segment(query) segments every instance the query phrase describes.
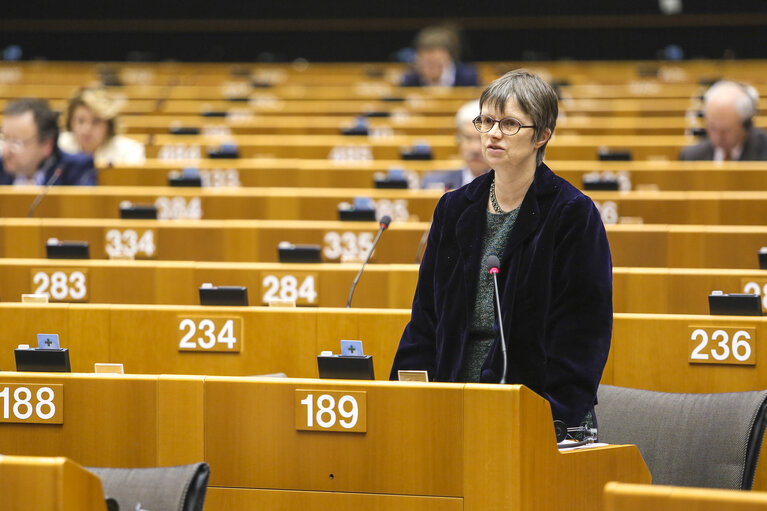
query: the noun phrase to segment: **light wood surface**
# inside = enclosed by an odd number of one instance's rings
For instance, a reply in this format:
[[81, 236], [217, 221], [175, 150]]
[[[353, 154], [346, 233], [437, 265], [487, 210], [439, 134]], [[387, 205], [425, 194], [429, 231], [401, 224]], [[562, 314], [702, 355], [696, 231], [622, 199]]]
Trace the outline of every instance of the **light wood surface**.
[[32, 510], [59, 511], [103, 511], [106, 507], [101, 481], [96, 475], [69, 459], [60, 457], [8, 456], [0, 455], [0, 490], [3, 511], [28, 511]]
[[[201, 219], [339, 220], [339, 206], [344, 204], [348, 207], [358, 197], [372, 199], [378, 219], [387, 214], [396, 222], [429, 221], [443, 190], [388, 190], [364, 188], [237, 188], [109, 187], [105, 186], [93, 189], [82, 187], [59, 187], [49, 191], [34, 213], [35, 218], [119, 218], [120, 205], [126, 200], [134, 204], [156, 205], [160, 218], [174, 216], [172, 201], [183, 200], [185, 206], [199, 200], [199, 214]], [[618, 223], [740, 225], [763, 225], [767, 212], [767, 191], [586, 191], [601, 210], [603, 221], [607, 225]], [[3, 187], [0, 191], [0, 217], [25, 217], [30, 206], [41, 191], [35, 187]]]
[[605, 487], [605, 511], [644, 511], [650, 509], [657, 511], [720, 511], [725, 509], [729, 511], [742, 511], [761, 510], [767, 508], [767, 492], [693, 488], [666, 486], [660, 486], [640, 485], [628, 483], [610, 482]]
[[[61, 346], [69, 348], [73, 371], [92, 372], [94, 362], [124, 363], [126, 373], [165, 374], [250, 375], [284, 373], [291, 377], [317, 377], [316, 356], [322, 351], [340, 352], [340, 339], [358, 339], [363, 341], [365, 354], [373, 355], [376, 380], [387, 380], [399, 340], [411, 313], [406, 309], [260, 308], [115, 305], [0, 304], [0, 334], [6, 347], [0, 352], [0, 368], [15, 368], [12, 349], [21, 343], [35, 345], [36, 333], [59, 333]], [[757, 317], [615, 313], [611, 351], [602, 378], [602, 383], [669, 392], [732, 392], [767, 388], [767, 349], [763, 348], [767, 318]], [[239, 353], [222, 353], [202, 350], [191, 352], [179, 350], [180, 341], [187, 329], [179, 328], [183, 318], [191, 318], [198, 323], [203, 319], [241, 318], [243, 327]], [[729, 350], [732, 354], [734, 332], [746, 329], [749, 333], [748, 345], [752, 354], [744, 364], [729, 356], [724, 363], [716, 363], [711, 351], [721, 354], [724, 350], [713, 337], [718, 329], [727, 329]], [[707, 332], [709, 341], [702, 353], [709, 354], [707, 361], [691, 362], [690, 355], [701, 339], [691, 340], [692, 332], [700, 328]], [[192, 339], [205, 338], [201, 326]], [[747, 351], [744, 345], [737, 349], [741, 355]]]
[[[0, 440], [2, 451], [36, 456], [49, 449], [83, 463], [101, 466], [123, 466], [130, 457], [134, 466], [184, 463], [202, 453], [212, 468], [206, 510], [230, 509], [231, 504], [245, 509], [302, 504], [312, 511], [331, 504], [345, 510], [363, 504], [379, 509], [402, 505], [407, 509], [512, 509], [519, 510], [572, 508], [587, 510], [602, 507], [602, 485], [611, 480], [649, 484], [649, 473], [636, 446], [612, 446], [573, 452], [557, 451], [549, 404], [524, 387], [452, 384], [402, 384], [394, 382], [196, 377], [178, 378], [160, 377], [64, 375], [0, 373], [0, 383], [26, 381], [63, 383], [68, 417], [55, 433], [59, 441], [47, 448], [39, 441], [41, 426], [26, 424], [4, 430]], [[367, 395], [366, 433], [334, 433], [296, 430], [295, 392], [358, 391]], [[82, 430], [84, 422], [95, 422], [116, 437], [109, 440]], [[158, 459], [156, 438], [173, 434], [180, 438]], [[115, 415], [103, 398], [108, 397], [124, 415]], [[164, 418], [184, 410], [185, 420]], [[136, 394], [136, 383], [148, 387], [149, 392]], [[104, 387], [122, 390], [107, 397]], [[157, 435], [136, 440], [153, 428]], [[555, 484], [562, 492], [550, 492], [548, 484]], [[152, 391], [159, 399], [145, 399]], [[169, 399], [178, 402], [168, 408]]]
[[[274, 262], [278, 260], [277, 245], [284, 240], [298, 244], [316, 244], [322, 247], [324, 261], [329, 262], [328, 254], [342, 255], [342, 251], [333, 252], [329, 233], [340, 235], [351, 231], [357, 240], [366, 235], [371, 241], [379, 228], [376, 222], [307, 221], [297, 220], [178, 220], [174, 221], [89, 219], [34, 219], [0, 218], [0, 256], [8, 258], [41, 258], [45, 256], [45, 242], [50, 239], [89, 241], [91, 258], [106, 258], [107, 231], [114, 229], [142, 231], [155, 228], [156, 258], [162, 260], [186, 260], [242, 262]], [[767, 227], [757, 226], [654, 224], [617, 224], [606, 226], [614, 266], [752, 269], [758, 267], [757, 252], [767, 241]], [[375, 251], [373, 262], [392, 264], [408, 264], [414, 262], [420, 242], [429, 226], [426, 222], [392, 222]], [[351, 251], [352, 246], [344, 242], [340, 248]], [[360, 255], [359, 244], [355, 240], [356, 253]]]
[[[220, 501], [217, 486], [296, 490], [408, 495], [423, 497], [463, 497], [463, 509], [555, 509], [565, 503], [572, 509], [599, 508], [603, 481], [626, 479], [649, 481], [649, 475], [634, 447], [614, 447], [578, 452], [561, 453], [556, 450], [548, 405], [544, 400], [519, 387], [431, 384], [284, 381], [268, 383], [207, 378], [206, 436], [211, 470], [211, 506], [216, 508]], [[364, 390], [368, 396], [368, 431], [364, 435], [298, 432], [294, 428], [292, 394], [297, 388]], [[288, 490], [280, 495], [240, 492], [238, 503], [252, 507], [277, 499], [284, 504], [295, 497]], [[223, 414], [235, 405], [238, 411], [235, 424]], [[271, 421], [259, 420], [262, 408], [272, 410]], [[549, 492], [549, 483], [564, 489], [560, 492]], [[343, 509], [349, 509], [352, 502], [341, 503]]]
[[[7, 302], [20, 302], [22, 294], [32, 293], [40, 289], [31, 279], [41, 271], [49, 276], [58, 271], [70, 276], [72, 271], [86, 270], [87, 303], [120, 304], [199, 305], [199, 288], [204, 282], [219, 285], [239, 285], [247, 287], [250, 305], [269, 305], [266, 300], [274, 286], [263, 283], [271, 276], [293, 275], [300, 286], [310, 274], [314, 282], [312, 288], [317, 294], [315, 302], [310, 304], [298, 300], [298, 306], [345, 307], [353, 280], [359, 271], [361, 263], [318, 264], [197, 262], [186, 261], [11, 259], [0, 259], [0, 299]], [[754, 292], [764, 295], [767, 284], [767, 272], [763, 270], [700, 268], [613, 267], [613, 307], [615, 312], [670, 314], [708, 314], [708, 295], [716, 289], [727, 293]], [[367, 266], [355, 290], [352, 302], [354, 308], [410, 309], [418, 277], [419, 265], [414, 264], [376, 264]], [[73, 300], [68, 294], [61, 299], [52, 296], [50, 287], [45, 289], [51, 302]], [[279, 298], [280, 290], [272, 296]]]
[[[0, 372], [0, 383], [55, 383], [64, 385], [64, 422], [60, 425], [36, 424], [0, 424], [0, 452], [14, 455], [65, 456], [85, 466], [144, 467], [198, 462], [202, 454], [201, 446], [196, 441], [200, 440], [203, 424], [199, 420], [201, 411], [193, 406], [202, 402], [202, 387], [198, 378], [184, 382], [180, 379], [168, 385], [160, 384], [167, 377], [113, 375]], [[171, 433], [178, 441], [160, 444], [160, 440], [167, 440]], [[180, 406], [176, 399], [182, 399], [188, 406]]]
[[[373, 188], [375, 173], [386, 173], [389, 168], [402, 168], [419, 177], [430, 171], [461, 168], [461, 160], [404, 161], [398, 160], [354, 161], [308, 160], [281, 158], [272, 159], [202, 160], [198, 162], [148, 159], [145, 166], [117, 167], [102, 170], [99, 175], [100, 184], [110, 186], [167, 186], [169, 172], [187, 167], [199, 168], [212, 185], [224, 186], [230, 183], [224, 171], [234, 174], [241, 186], [250, 187]], [[554, 172], [579, 188], [583, 188], [583, 175], [595, 173], [620, 173], [622, 187], [624, 178], [628, 181], [629, 189], [642, 190], [695, 191], [754, 191], [767, 189], [767, 163], [757, 162], [607, 161], [585, 160], [558, 160], [546, 159], [547, 163]]]

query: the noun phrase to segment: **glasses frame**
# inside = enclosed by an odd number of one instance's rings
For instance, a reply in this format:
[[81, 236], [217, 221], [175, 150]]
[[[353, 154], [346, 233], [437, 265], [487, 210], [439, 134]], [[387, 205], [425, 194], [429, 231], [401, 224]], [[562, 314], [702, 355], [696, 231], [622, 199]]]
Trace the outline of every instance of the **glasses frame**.
[[9, 139], [2, 133], [0, 133], [0, 144], [8, 148], [12, 152], [17, 153], [17, 154], [21, 152], [33, 142], [37, 137], [33, 137], [26, 140], [14, 139]]
[[[523, 128], [535, 128], [535, 125], [523, 125], [521, 121], [513, 117], [505, 117], [499, 120], [495, 119], [488, 115], [480, 114], [471, 121], [477, 131], [480, 133], [486, 133], [490, 132], [494, 128], [496, 123], [497, 123], [502, 134], [509, 136], [513, 136], [517, 134]], [[512, 120], [516, 122], [518, 126], [517, 130], [513, 133], [509, 133], [503, 130], [500, 123], [507, 119]], [[494, 122], [489, 129], [482, 131], [478, 125], [482, 117], [490, 119]]]

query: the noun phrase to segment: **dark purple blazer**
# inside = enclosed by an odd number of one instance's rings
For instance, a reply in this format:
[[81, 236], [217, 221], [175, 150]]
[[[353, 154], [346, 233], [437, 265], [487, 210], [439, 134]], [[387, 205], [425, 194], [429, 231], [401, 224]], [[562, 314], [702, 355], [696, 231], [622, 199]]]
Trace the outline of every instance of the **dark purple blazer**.
[[[42, 184], [49, 182], [57, 168], [62, 168], [62, 175], [56, 180], [55, 185], [83, 185], [92, 186], [97, 184], [97, 172], [94, 166], [94, 162], [92, 157], [86, 154], [71, 154], [55, 149], [54, 160], [53, 164], [48, 167]], [[14, 175], [7, 172], [3, 166], [2, 157], [0, 157], [0, 185], [12, 185], [15, 179]]]
[[[612, 327], [612, 261], [604, 227], [593, 201], [542, 164], [536, 169], [535, 178], [522, 203], [520, 212], [501, 259], [499, 279], [500, 300], [509, 361], [507, 381], [526, 385], [550, 402], [554, 419], [562, 420], [569, 426], [577, 426], [596, 401], [597, 389], [609, 351]], [[426, 369], [432, 381], [456, 382], [463, 362], [480, 267], [486, 262], [480, 261], [489, 189], [494, 170], [461, 188], [445, 194], [437, 205], [421, 267], [410, 320], [403, 333], [390, 376], [394, 380], [399, 369]], [[499, 382], [502, 370], [502, 355], [499, 334], [481, 371], [480, 382]]]
[[[455, 77], [453, 86], [478, 86], [479, 84], [477, 69], [473, 65], [456, 62], [454, 65], [455, 69]], [[403, 77], [400, 85], [404, 87], [418, 87], [423, 86], [421, 79], [417, 72], [412, 71], [403, 76]]]

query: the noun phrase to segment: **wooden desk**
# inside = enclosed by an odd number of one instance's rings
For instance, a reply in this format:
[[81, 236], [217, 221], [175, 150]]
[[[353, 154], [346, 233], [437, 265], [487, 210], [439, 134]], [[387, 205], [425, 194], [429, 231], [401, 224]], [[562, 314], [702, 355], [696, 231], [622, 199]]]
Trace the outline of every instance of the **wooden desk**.
[[102, 511], [107, 508], [100, 478], [76, 463], [66, 458], [35, 457], [27, 456], [0, 456], [0, 492], [3, 502], [2, 507], [3, 511], [23, 511], [36, 510], [59, 511]]
[[[69, 347], [73, 371], [92, 372], [95, 362], [124, 363], [125, 372], [143, 374], [173, 374], [244, 375], [284, 373], [292, 377], [317, 377], [316, 356], [322, 351], [340, 352], [340, 339], [361, 339], [366, 353], [373, 355], [376, 379], [386, 380], [402, 333], [410, 317], [409, 309], [248, 308], [151, 305], [26, 304], [4, 303], [0, 305], [0, 338], [5, 346], [0, 353], [0, 369], [14, 368], [13, 348], [22, 343], [35, 345], [36, 333], [59, 333], [61, 347]], [[767, 337], [767, 318], [755, 317], [615, 313], [612, 348], [601, 382], [615, 385], [671, 392], [729, 392], [767, 388], [767, 351], [762, 344]], [[229, 350], [223, 340], [203, 349], [201, 343], [209, 344], [203, 319], [213, 320], [212, 336], [218, 337], [226, 321], [233, 320], [232, 336], [239, 351]], [[728, 355], [721, 364], [714, 358], [725, 353], [716, 330], [723, 329], [727, 335]], [[198, 350], [188, 351], [180, 349], [184, 338]], [[704, 359], [689, 360], [695, 348]], [[702, 333], [692, 333], [700, 328], [706, 333], [707, 344]]]
[[[184, 220], [168, 221], [144, 220], [57, 219], [0, 219], [0, 257], [15, 258], [41, 258], [45, 256], [45, 242], [50, 238], [89, 241], [91, 258], [107, 258], [107, 247], [118, 243], [109, 233], [117, 229], [122, 237], [131, 229], [139, 239], [150, 229], [155, 250], [150, 257], [162, 260], [180, 260], [246, 262], [277, 262], [277, 246], [281, 241], [322, 245], [324, 261], [336, 261], [343, 255], [364, 256], [379, 226], [374, 222], [239, 220]], [[767, 227], [754, 226], [653, 225], [617, 224], [606, 227], [614, 266], [753, 269], [758, 266], [757, 251], [767, 243]], [[393, 222], [376, 249], [374, 260], [380, 263], [410, 264], [414, 262], [419, 243], [430, 224], [424, 222]]]
[[[357, 197], [371, 199], [378, 219], [387, 214], [395, 223], [430, 220], [443, 190], [396, 190], [361, 188], [236, 188], [211, 187], [201, 188], [146, 187], [56, 187], [50, 190], [34, 212], [35, 218], [118, 218], [121, 204], [125, 201], [157, 207], [159, 219], [193, 218], [212, 219], [315, 220], [339, 220], [339, 205], [351, 206]], [[716, 191], [586, 191], [601, 211], [604, 224], [629, 223], [667, 224], [746, 225], [762, 226], [767, 215], [767, 191], [720, 192]], [[38, 187], [0, 187], [0, 217], [24, 217], [40, 191]]]
[[[410, 147], [423, 141], [430, 144], [433, 158], [439, 159], [454, 158], [457, 153], [454, 135], [368, 137], [364, 136], [351, 137], [339, 135], [304, 135], [298, 144], [293, 137], [282, 135], [229, 135], [225, 136], [169, 135], [154, 135], [146, 148], [147, 157], [151, 158], [181, 150], [188, 151], [190, 155], [197, 155], [197, 159], [206, 157], [208, 149], [224, 143], [236, 143], [241, 158], [268, 157], [275, 158], [338, 159], [340, 154], [347, 155], [345, 159], [358, 160], [399, 159], [402, 147]], [[691, 136], [670, 136], [654, 135], [632, 136], [608, 135], [555, 135], [545, 150], [548, 159], [596, 160], [602, 148], [617, 151], [629, 150], [635, 160], [657, 159], [676, 160], [682, 148], [697, 143], [697, 139]], [[340, 111], [339, 115], [354, 115], [354, 111]]]
[[[359, 270], [360, 263], [318, 264], [194, 262], [189, 261], [0, 259], [0, 299], [6, 302], [19, 302], [22, 294], [38, 291], [49, 294], [51, 302], [81, 301], [94, 304], [195, 305], [199, 303], [198, 289], [205, 282], [221, 285], [241, 285], [247, 288], [251, 305], [267, 305], [270, 298], [295, 298], [300, 306], [345, 307], [352, 282]], [[764, 295], [767, 284], [767, 272], [762, 270], [735, 270], [700, 268], [661, 268], [613, 267], [613, 306], [615, 312], [670, 314], [707, 314], [709, 293], [717, 289], [726, 292], [757, 292]], [[353, 304], [355, 308], [410, 309], [418, 277], [418, 264], [368, 265], [354, 293]], [[53, 292], [51, 281], [55, 272], [62, 272], [69, 281], [66, 287]], [[84, 277], [80, 285], [72, 274], [79, 270]], [[79, 286], [84, 287], [83, 298], [73, 298], [73, 294], [80, 293]]]
[[644, 485], [610, 482], [605, 487], [605, 511], [644, 511], [650, 509], [657, 511], [720, 511], [725, 509], [729, 511], [753, 511], [765, 509], [767, 505], [767, 492], [761, 491], [747, 491]]
[[[635, 446], [615, 446], [563, 452], [557, 451], [549, 403], [520, 385], [404, 384], [393, 382], [195, 377], [161, 377], [65, 375], [0, 373], [0, 385], [62, 385], [64, 424], [0, 424], [0, 450], [31, 455], [52, 449], [77, 461], [102, 466], [124, 466], [130, 460], [137, 466], [149, 466], [159, 457], [161, 462], [174, 465], [204, 458], [212, 467], [205, 509], [215, 510], [297, 506], [309, 510], [331, 509], [352, 510], [362, 506], [382, 509], [437, 510], [555, 510], [567, 503], [569, 509], [588, 510], [602, 507], [602, 486], [609, 480], [649, 484], [650, 475]], [[358, 421], [352, 421], [360, 431], [348, 433], [297, 429], [306, 417], [305, 406], [297, 401], [307, 393], [317, 402], [323, 394], [352, 397], [358, 406]], [[321, 413], [315, 425], [326, 424], [327, 413]], [[563, 491], [551, 492], [549, 484], [554, 484]], [[324, 399], [313, 406], [328, 406]]]
[[[373, 188], [375, 173], [386, 173], [389, 168], [400, 168], [421, 175], [429, 171], [460, 168], [461, 162], [457, 160], [408, 161], [396, 160], [355, 161], [303, 160], [286, 158], [273, 159], [202, 160], [196, 161], [150, 159], [142, 166], [102, 169], [99, 175], [99, 184], [113, 186], [167, 186], [169, 172], [187, 167], [198, 168], [203, 179], [209, 186], [282, 187], [294, 187]], [[710, 162], [642, 161], [618, 162], [583, 160], [546, 160], [554, 172], [579, 188], [583, 188], [583, 176], [595, 173], [600, 178], [612, 173], [612, 178], [620, 177], [621, 189], [632, 190], [703, 191], [744, 191], [767, 190], [767, 165], [763, 162]]]
[[[59, 333], [61, 347], [69, 347], [72, 371], [93, 372], [95, 363], [123, 363], [126, 372], [140, 374], [169, 374], [250, 375], [284, 373], [291, 377], [318, 377], [316, 356], [325, 350], [340, 353], [340, 339], [358, 339], [363, 341], [365, 352], [374, 355], [375, 377], [381, 380], [388, 379], [399, 340], [410, 317], [410, 309], [219, 307], [152, 305], [40, 304], [0, 303], [0, 369], [15, 368], [13, 349], [20, 344], [37, 345], [36, 333]], [[231, 350], [226, 341], [234, 337]], [[204, 324], [205, 319], [212, 321], [212, 326]], [[230, 331], [224, 328], [231, 319]], [[182, 343], [192, 350], [182, 349]]]

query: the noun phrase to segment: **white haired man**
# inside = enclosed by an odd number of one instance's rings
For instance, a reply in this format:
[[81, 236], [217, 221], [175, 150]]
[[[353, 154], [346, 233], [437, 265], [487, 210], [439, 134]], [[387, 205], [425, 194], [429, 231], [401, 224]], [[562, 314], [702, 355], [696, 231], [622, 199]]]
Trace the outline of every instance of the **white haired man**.
[[752, 161], [767, 160], [767, 132], [753, 126], [753, 119], [758, 112], [758, 93], [753, 87], [733, 81], [718, 81], [704, 95], [705, 111], [706, 139], [695, 145], [684, 148], [680, 155], [680, 160], [723, 161]]
[[484, 174], [488, 171], [489, 167], [483, 156], [480, 136], [473, 124], [473, 120], [480, 112], [479, 101], [475, 100], [463, 105], [458, 111], [455, 117], [456, 136], [459, 152], [465, 163], [464, 167], [460, 170], [431, 172], [424, 176], [421, 184], [422, 188], [456, 189], [470, 182], [475, 178]]

